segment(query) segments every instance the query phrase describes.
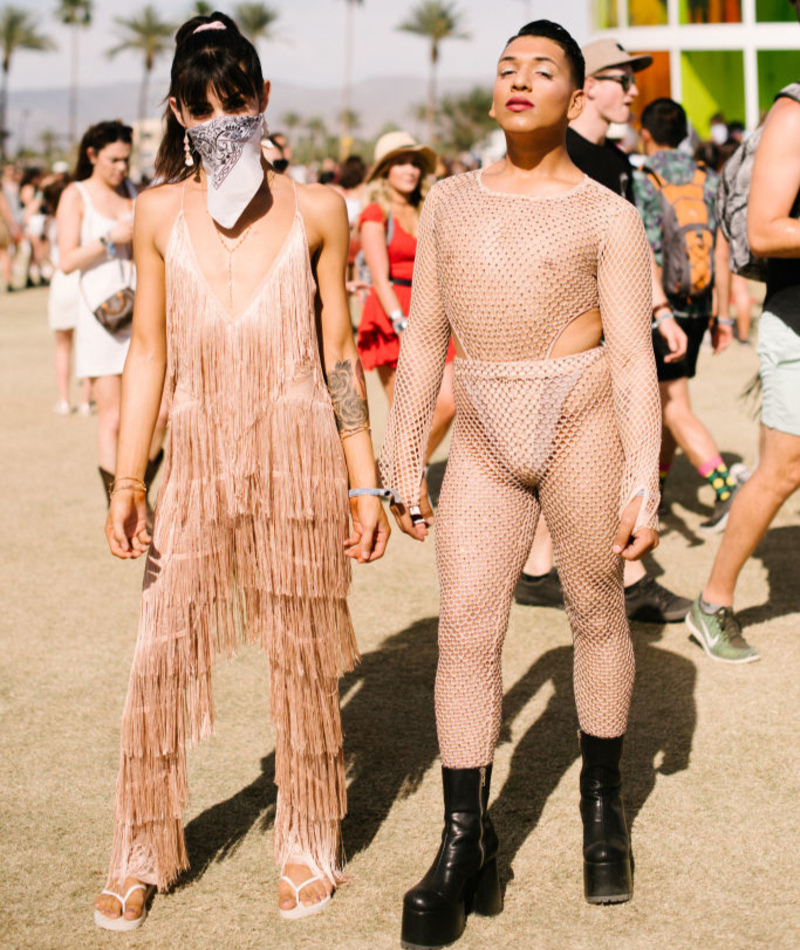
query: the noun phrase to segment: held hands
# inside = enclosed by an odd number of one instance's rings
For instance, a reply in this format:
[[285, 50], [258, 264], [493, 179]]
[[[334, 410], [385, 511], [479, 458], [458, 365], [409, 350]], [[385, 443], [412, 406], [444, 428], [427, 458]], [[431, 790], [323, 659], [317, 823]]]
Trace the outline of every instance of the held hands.
[[147, 508], [145, 491], [137, 489], [123, 489], [115, 492], [112, 496], [105, 527], [105, 531], [112, 554], [123, 559], [137, 558], [145, 553], [151, 541], [151, 537], [147, 530]]
[[641, 527], [634, 532], [634, 527], [642, 502], [642, 497], [636, 497], [629, 502], [622, 514], [618, 531], [613, 543], [612, 549], [614, 553], [629, 561], [637, 560], [656, 548], [659, 542], [658, 533], [651, 528]]
[[419, 541], [424, 541], [428, 534], [429, 529], [434, 523], [434, 513], [428, 497], [426, 480], [423, 478], [421, 486], [420, 501], [419, 506], [421, 518], [412, 519], [411, 513], [405, 505], [399, 504], [392, 505], [391, 509], [398, 525], [402, 532]]
[[383, 556], [391, 531], [390, 526], [379, 497], [366, 495], [350, 498], [352, 525], [352, 532], [344, 543], [345, 555], [362, 563], [372, 562]]

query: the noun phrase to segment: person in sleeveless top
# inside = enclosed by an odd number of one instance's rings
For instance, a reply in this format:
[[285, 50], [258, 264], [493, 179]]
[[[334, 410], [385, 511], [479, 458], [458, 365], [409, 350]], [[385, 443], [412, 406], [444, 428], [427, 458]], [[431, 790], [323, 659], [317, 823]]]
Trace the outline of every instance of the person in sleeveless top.
[[[343, 876], [340, 829], [347, 802], [337, 679], [359, 660], [347, 604], [351, 559], [364, 563], [381, 558], [390, 532], [378, 490], [363, 376], [350, 325], [344, 281], [349, 229], [343, 198], [323, 185], [296, 185], [288, 176], [276, 175], [259, 148], [269, 91], [255, 50], [226, 15], [218, 13], [189, 19], [177, 32], [165, 136], [155, 164], [162, 183], [139, 197], [134, 244], [139, 279], [131, 344], [123, 378], [122, 413], [117, 472], [106, 529], [111, 551], [123, 559], [147, 554], [138, 637], [123, 718], [114, 839], [107, 886], [96, 902], [95, 922], [108, 930], [133, 930], [145, 920], [149, 890], [169, 888], [189, 865], [180, 816], [188, 798], [185, 747], [212, 733], [214, 722], [211, 674], [218, 653], [230, 657], [243, 642], [258, 644], [269, 656], [271, 710], [276, 732], [274, 853], [280, 872], [279, 911], [287, 919], [324, 910]], [[164, 478], [158, 495], [152, 536], [147, 532], [144, 475], [163, 385], [170, 405], [170, 430]]]
[[[49, 213], [47, 218], [46, 231], [51, 249], [51, 259], [54, 269], [50, 282], [48, 297], [48, 323], [55, 336], [55, 371], [58, 399], [53, 410], [59, 415], [70, 415], [73, 411], [70, 402], [70, 370], [74, 339], [74, 332], [77, 325], [80, 273], [76, 271], [69, 275], [64, 274], [59, 265], [57, 230], [55, 215], [63, 192], [68, 185], [68, 181], [54, 181], [44, 189], [44, 197]], [[82, 379], [81, 384], [81, 398], [77, 412], [84, 417], [90, 415], [91, 384], [89, 379]]]
[[[68, 275], [76, 271], [80, 273], [75, 348], [75, 369], [78, 379], [90, 379], [98, 413], [97, 443], [99, 472], [109, 501], [115, 471], [120, 409], [121, 379], [131, 336], [130, 323], [111, 333], [96, 318], [93, 308], [126, 285], [135, 288], [132, 242], [134, 204], [137, 191], [127, 177], [132, 141], [132, 129], [118, 121], [105, 121], [89, 127], [81, 140], [73, 182], [62, 194], [57, 213], [59, 261], [61, 271]], [[161, 446], [167, 421], [165, 406], [159, 417], [148, 454], [147, 486], [156, 476], [162, 457]]]
[[[358, 347], [365, 369], [377, 371], [390, 405], [393, 399], [397, 363], [412, 296], [412, 285], [419, 220], [428, 186], [427, 177], [435, 172], [437, 155], [430, 147], [421, 145], [405, 131], [393, 131], [380, 137], [375, 145], [374, 162], [368, 180], [367, 204], [359, 218], [360, 237], [365, 261], [369, 269], [372, 285], [362, 312], [358, 335]], [[452, 367], [455, 351], [451, 344], [435, 410], [426, 452], [426, 462], [448, 433], [454, 414]], [[430, 523], [433, 513], [428, 499], [426, 479], [423, 477], [420, 507]]]
[[500, 733], [502, 700], [501, 654], [513, 593], [543, 511], [551, 529], [574, 641], [574, 682], [583, 764], [580, 781], [585, 897], [591, 903], [626, 902], [633, 892], [631, 852], [621, 796], [620, 762], [634, 680], [634, 658], [623, 593], [623, 561], [641, 557], [657, 545], [660, 408], [651, 337], [651, 263], [645, 232], [635, 207], [577, 169], [566, 151], [567, 125], [582, 109], [584, 60], [575, 41], [562, 26], [542, 19], [526, 25], [508, 43], [498, 63], [491, 112], [505, 133], [508, 156], [485, 169], [443, 180], [430, 190], [421, 219], [412, 308], [400, 355], [394, 399], [380, 461], [383, 480], [402, 500], [394, 509], [402, 531], [422, 542], [428, 528], [415, 518], [426, 440], [451, 335], [455, 341], [454, 384], [457, 415], [437, 513], [436, 550], [441, 593], [435, 702], [438, 738], [442, 757], [445, 825], [437, 858], [424, 878], [404, 896], [402, 945], [439, 948], [460, 938], [469, 909], [490, 916], [503, 909], [498, 873], [498, 839], [487, 811], [494, 751]]

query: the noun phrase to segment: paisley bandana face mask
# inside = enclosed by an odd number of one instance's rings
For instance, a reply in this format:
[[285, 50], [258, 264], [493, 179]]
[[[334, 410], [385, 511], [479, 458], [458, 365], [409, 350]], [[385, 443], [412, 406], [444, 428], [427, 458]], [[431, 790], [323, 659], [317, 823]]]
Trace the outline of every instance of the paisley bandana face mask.
[[254, 116], [224, 115], [199, 124], [189, 129], [188, 134], [202, 161], [208, 184], [207, 206], [211, 216], [222, 228], [229, 229], [235, 225], [255, 195], [263, 181], [264, 175], [260, 143], [267, 130], [263, 115]]

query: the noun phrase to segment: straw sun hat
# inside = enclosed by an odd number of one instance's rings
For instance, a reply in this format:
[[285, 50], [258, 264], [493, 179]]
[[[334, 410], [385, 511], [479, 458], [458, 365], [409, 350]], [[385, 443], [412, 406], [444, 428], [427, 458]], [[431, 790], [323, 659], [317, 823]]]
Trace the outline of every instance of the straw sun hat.
[[434, 150], [427, 146], [418, 143], [411, 135], [404, 131], [394, 131], [385, 134], [378, 139], [375, 148], [373, 167], [366, 181], [371, 181], [380, 175], [391, 161], [399, 155], [407, 153], [415, 153], [424, 164], [426, 174], [432, 174], [435, 170], [437, 162], [437, 156]]

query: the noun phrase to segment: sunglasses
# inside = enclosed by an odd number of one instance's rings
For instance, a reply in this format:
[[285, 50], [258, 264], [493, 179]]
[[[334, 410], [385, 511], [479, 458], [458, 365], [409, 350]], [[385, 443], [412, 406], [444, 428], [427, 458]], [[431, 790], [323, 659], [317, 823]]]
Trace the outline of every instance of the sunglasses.
[[635, 83], [634, 77], [630, 73], [617, 76], [594, 76], [595, 79], [599, 81], [610, 81], [618, 83], [622, 87], [623, 91], [627, 93]]

